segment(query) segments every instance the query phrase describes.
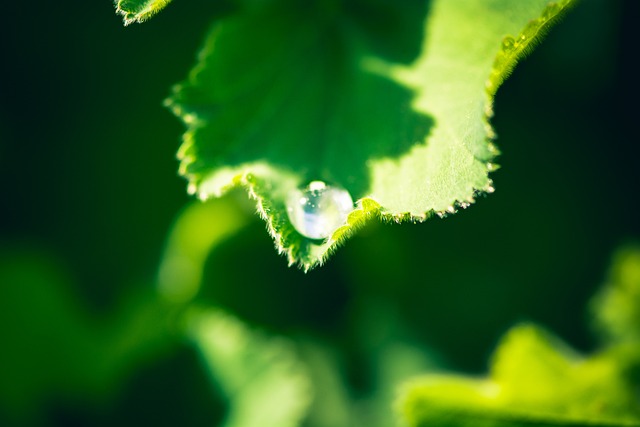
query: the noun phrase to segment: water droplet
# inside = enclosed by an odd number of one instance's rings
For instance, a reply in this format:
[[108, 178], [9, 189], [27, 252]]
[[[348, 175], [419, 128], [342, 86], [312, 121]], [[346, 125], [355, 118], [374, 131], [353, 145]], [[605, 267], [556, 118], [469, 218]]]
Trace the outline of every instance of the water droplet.
[[506, 36], [503, 40], [502, 45], [504, 49], [509, 50], [513, 48], [515, 43], [515, 39], [514, 38], [510, 36]]
[[309, 185], [302, 189], [292, 192], [287, 201], [287, 213], [292, 224], [297, 231], [304, 236], [311, 239], [324, 239], [330, 236], [333, 231], [345, 223], [348, 215], [354, 208], [353, 200], [348, 192], [342, 188], [330, 186], [321, 181], [312, 181]]

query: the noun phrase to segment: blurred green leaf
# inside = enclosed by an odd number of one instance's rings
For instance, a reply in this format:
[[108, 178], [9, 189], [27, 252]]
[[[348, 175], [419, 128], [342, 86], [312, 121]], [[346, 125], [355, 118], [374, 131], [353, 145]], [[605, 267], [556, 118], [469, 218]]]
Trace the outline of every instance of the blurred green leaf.
[[112, 395], [134, 367], [167, 348], [172, 339], [167, 321], [172, 317], [168, 307], [151, 294], [129, 295], [117, 309], [106, 318], [100, 318], [89, 312], [85, 303], [76, 296], [71, 282], [58, 265], [47, 256], [18, 250], [7, 256], [0, 256], [0, 364], [0, 413], [5, 410], [16, 419], [38, 418], [45, 401], [53, 396], [59, 397], [92, 400]]
[[531, 412], [561, 416], [577, 420], [629, 420], [640, 421], [640, 410], [635, 393], [628, 383], [620, 366], [605, 354], [597, 353], [590, 357], [584, 357], [576, 353], [562, 342], [548, 333], [534, 326], [526, 325], [515, 328], [509, 332], [499, 345], [492, 364], [492, 379], [501, 386], [501, 398], [507, 405]]
[[228, 397], [230, 406], [224, 423], [224, 427], [297, 427], [306, 414], [311, 398], [312, 388], [305, 367], [298, 358], [291, 343], [279, 338], [269, 338], [264, 335], [248, 329], [242, 322], [218, 309], [207, 309], [191, 308], [186, 314], [187, 333], [199, 348], [205, 363], [212, 376], [212, 381], [219, 386], [223, 394]]
[[187, 205], [177, 217], [168, 236], [165, 251], [159, 267], [158, 280], [158, 290], [161, 296], [169, 302], [177, 304], [183, 304], [189, 301], [198, 293], [200, 289], [204, 264], [209, 253], [219, 244], [243, 228], [251, 218], [251, 212], [243, 209], [242, 205], [230, 197], [222, 199], [205, 202], [196, 201]]
[[[289, 261], [308, 269], [324, 261], [330, 252], [372, 215], [396, 221], [421, 221], [436, 212], [442, 216], [473, 203], [478, 192], [493, 192], [489, 176], [497, 150], [490, 142], [494, 135], [488, 123], [494, 93], [520, 57], [535, 43], [572, 1], [564, 0], [552, 5], [545, 0], [528, 0], [515, 3], [505, 0], [480, 1], [442, 0], [397, 3], [349, 1], [341, 2], [283, 0], [267, 3], [226, 19], [213, 28], [200, 55], [200, 59], [187, 80], [176, 87], [167, 103], [188, 127], [180, 152], [180, 173], [189, 180], [189, 191], [205, 199], [219, 196], [233, 186], [242, 185], [256, 201], [279, 250], [287, 255]], [[322, 242], [304, 237], [292, 225], [287, 214], [287, 199], [299, 188], [316, 179], [346, 189], [357, 202], [350, 216]]]
[[122, 16], [125, 26], [136, 22], [141, 23], [147, 20], [157, 13], [169, 4], [172, 0], [116, 0], [116, 12]]
[[604, 346], [604, 353], [612, 360], [616, 361], [621, 370], [624, 370], [630, 382], [640, 389], [640, 247], [636, 244], [622, 247], [614, 254], [611, 267], [603, 288], [593, 299], [591, 303], [591, 311], [593, 315], [593, 325], [603, 342]]
[[398, 386], [418, 374], [441, 369], [442, 360], [430, 349], [418, 342], [391, 304], [386, 301], [370, 299], [359, 302], [359, 308], [352, 312], [352, 329], [347, 338], [351, 352], [347, 354], [332, 346], [311, 340], [303, 340], [301, 345], [304, 361], [308, 365], [315, 391], [315, 395], [305, 427], [345, 426], [389, 427], [395, 424], [396, 417], [390, 404], [393, 400]]
[[597, 331], [611, 343], [636, 342], [640, 347], [640, 246], [636, 245], [622, 248], [615, 253], [610, 271], [604, 287], [594, 300], [592, 305]]
[[430, 376], [412, 381], [404, 386], [397, 408], [404, 422], [410, 426], [450, 426], [454, 425], [495, 426], [549, 426], [553, 425], [586, 426], [640, 425], [640, 409], [638, 405], [636, 392], [615, 360], [602, 353], [588, 358], [581, 357], [551, 335], [531, 325], [521, 325], [511, 330], [499, 345], [494, 357], [489, 378], [479, 379], [457, 376]]

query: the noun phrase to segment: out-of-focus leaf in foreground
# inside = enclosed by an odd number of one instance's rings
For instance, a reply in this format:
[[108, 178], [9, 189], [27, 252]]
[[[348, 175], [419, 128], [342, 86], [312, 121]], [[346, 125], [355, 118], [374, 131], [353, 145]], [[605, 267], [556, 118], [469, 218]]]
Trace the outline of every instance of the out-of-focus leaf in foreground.
[[0, 368], [0, 412], [19, 425], [44, 425], [38, 417], [43, 417], [44, 403], [53, 397], [60, 399], [70, 398], [89, 400], [111, 396], [135, 367], [172, 345], [174, 338], [166, 326], [172, 312], [155, 295], [143, 294], [131, 296], [107, 318], [100, 318], [89, 311], [85, 303], [73, 293], [74, 288], [62, 270], [50, 257], [11, 248], [9, 256], [0, 257]]
[[579, 355], [557, 339], [536, 327], [529, 325], [517, 326], [505, 337], [494, 355], [490, 375], [482, 380], [459, 376], [427, 376], [411, 381], [404, 386], [396, 408], [401, 418], [409, 426], [432, 426], [471, 425], [483, 427], [522, 426], [640, 426], [640, 403], [638, 392], [640, 383], [640, 246], [626, 246], [615, 253], [609, 275], [601, 292], [595, 297], [591, 306], [597, 329], [604, 339], [604, 347], [589, 357]]
[[[371, 215], [397, 221], [421, 221], [435, 213], [442, 216], [472, 204], [479, 193], [494, 191], [489, 176], [497, 150], [490, 141], [494, 135], [488, 123], [494, 93], [520, 57], [533, 46], [572, 1], [529, 0], [514, 2], [503, 0], [418, 0], [399, 3], [355, 0], [342, 2], [275, 0], [234, 14], [213, 27], [188, 80], [177, 86], [167, 102], [188, 126], [179, 154], [181, 173], [189, 180], [189, 190], [204, 199], [219, 196], [235, 185], [244, 186], [256, 201], [280, 252], [286, 253], [289, 261], [308, 269], [324, 261], [328, 254]], [[332, 225], [325, 239], [307, 238], [289, 221], [287, 201], [296, 190], [315, 180], [347, 190], [356, 202], [340, 224]]]
[[188, 334], [197, 345], [212, 376], [212, 381], [218, 385], [224, 395], [228, 397], [230, 406], [225, 421], [224, 427], [297, 427], [305, 415], [311, 399], [311, 385], [304, 366], [297, 358], [292, 344], [282, 339], [269, 338], [251, 330], [234, 317], [217, 309], [192, 308], [187, 314], [186, 321]]
[[169, 235], [163, 257], [160, 264], [158, 275], [158, 292], [166, 301], [172, 304], [185, 304], [192, 300], [199, 292], [202, 283], [202, 274], [206, 258], [215, 247], [226, 239], [232, 236], [246, 225], [251, 216], [237, 203], [230, 197], [202, 203], [196, 201], [186, 206], [176, 219]]
[[397, 408], [403, 421], [410, 426], [459, 426], [500, 427], [533, 426], [640, 426], [640, 410], [635, 389], [615, 359], [608, 357], [605, 353], [586, 358], [577, 354], [549, 334], [533, 326], [525, 325], [515, 328], [507, 334], [494, 356], [490, 376], [484, 380], [457, 376], [428, 376], [406, 384]]
[[137, 23], [141, 23], [147, 20], [157, 13], [169, 4], [172, 0], [116, 0], [116, 12], [122, 16], [125, 24], [126, 25], [137, 22]]
[[618, 365], [626, 372], [628, 378], [640, 389], [640, 247], [637, 243], [619, 249], [614, 255], [612, 265], [605, 283], [605, 287], [596, 295], [591, 305], [594, 321], [594, 326], [604, 345], [604, 350], [609, 357], [617, 361]]
[[184, 333], [197, 347], [210, 374], [210, 380], [227, 399], [228, 409], [223, 426], [228, 427], [297, 427], [305, 415], [311, 400], [312, 389], [304, 364], [299, 359], [291, 342], [252, 330], [240, 320], [218, 308], [200, 306], [192, 302], [199, 292], [202, 281], [202, 273], [207, 256], [216, 246], [243, 228], [251, 217], [243, 209], [243, 205], [230, 195], [226, 198], [188, 205], [176, 219], [168, 238], [158, 277], [158, 291], [164, 300], [183, 309], [180, 322], [184, 327]]
[[635, 343], [640, 345], [640, 245], [624, 247], [616, 253], [604, 289], [594, 300], [593, 306], [597, 330], [611, 343]]

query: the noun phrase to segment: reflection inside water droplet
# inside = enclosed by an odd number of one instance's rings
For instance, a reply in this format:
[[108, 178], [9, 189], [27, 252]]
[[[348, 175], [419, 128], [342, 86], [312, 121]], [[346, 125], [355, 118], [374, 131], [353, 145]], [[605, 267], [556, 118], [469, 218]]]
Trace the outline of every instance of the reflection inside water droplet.
[[297, 189], [290, 194], [287, 201], [287, 212], [290, 220], [295, 229], [302, 235], [311, 239], [324, 239], [330, 236], [333, 231], [345, 223], [347, 216], [353, 209], [353, 201], [349, 193], [344, 189], [337, 187], [330, 186], [321, 181], [313, 181], [303, 189]]

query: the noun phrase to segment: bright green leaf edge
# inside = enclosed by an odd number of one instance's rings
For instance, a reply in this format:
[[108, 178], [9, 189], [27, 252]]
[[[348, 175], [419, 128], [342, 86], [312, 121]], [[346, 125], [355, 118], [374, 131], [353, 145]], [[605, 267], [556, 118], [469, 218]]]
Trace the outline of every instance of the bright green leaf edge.
[[117, 0], [115, 4], [116, 9], [116, 13], [122, 16], [124, 21], [125, 26], [135, 23], [141, 23], [152, 17], [169, 4], [172, 0]]
[[[178, 96], [171, 97], [164, 102], [188, 127], [177, 155], [180, 162], [179, 173], [189, 180], [188, 191], [203, 200], [213, 197], [219, 197], [235, 186], [244, 187], [251, 198], [257, 202], [257, 210], [261, 218], [266, 221], [268, 230], [279, 253], [286, 256], [289, 266], [296, 264], [306, 272], [315, 267], [324, 264], [331, 254], [372, 217], [389, 222], [422, 222], [435, 215], [441, 218], [471, 206], [479, 195], [494, 192], [493, 181], [487, 176], [499, 167], [493, 162], [500, 153], [492, 141], [496, 136], [488, 120], [493, 116], [493, 99], [498, 88], [510, 74], [517, 63], [539, 43], [553, 25], [578, 0], [563, 0], [556, 3], [548, 3], [538, 18], [532, 19], [516, 37], [505, 36], [493, 62], [493, 66], [486, 80], [485, 89], [486, 95], [483, 126], [486, 144], [482, 156], [475, 154], [475, 159], [484, 163], [485, 177], [467, 189], [465, 196], [457, 196], [444, 209], [435, 209], [420, 213], [389, 210], [373, 197], [365, 197], [360, 199], [344, 224], [335, 230], [330, 237], [321, 242], [308, 239], [300, 235], [288, 220], [283, 200], [288, 192], [300, 185], [299, 178], [294, 172], [289, 173], [265, 163], [253, 163], [232, 167], [222, 167], [207, 176], [192, 173], [189, 167], [197, 161], [193, 153], [194, 133], [203, 124], [197, 117], [182, 108]], [[376, 64], [374, 58], [372, 68], [382, 65], [381, 73], [402, 81], [402, 70], [396, 76], [393, 69], [384, 70], [386, 64]], [[201, 61], [207, 51], [213, 50], [213, 43], [210, 39], [200, 54]], [[203, 64], [199, 63], [190, 74], [190, 79], [194, 78]], [[174, 87], [174, 94], [180, 93], [181, 85]], [[407, 86], [411, 86], [411, 81], [406, 81]]]
[[623, 366], [607, 352], [600, 352], [588, 357], [581, 356], [548, 332], [532, 324], [521, 324], [511, 329], [501, 341], [493, 356], [489, 377], [477, 378], [458, 375], [433, 374], [411, 380], [401, 387], [395, 406], [404, 426], [415, 427], [429, 426], [472, 425], [476, 427], [577, 426], [640, 426], [640, 413], [636, 405], [635, 389], [629, 382]]
[[518, 61], [531, 52], [557, 22], [564, 17], [567, 10], [576, 4], [579, 0], [566, 0], [556, 3], [549, 3], [539, 18], [531, 21], [527, 25], [516, 38], [509, 36], [504, 38], [501, 50], [497, 55], [490, 75], [486, 85], [487, 93], [489, 97], [487, 103], [487, 117], [490, 118], [493, 114], [492, 106], [494, 97], [497, 90], [506, 79], [510, 76]]
[[420, 395], [416, 391], [413, 397], [405, 402], [406, 407], [412, 406], [412, 409], [403, 409], [411, 411], [410, 417], [421, 420], [414, 423], [404, 424], [411, 427], [417, 427], [430, 426], [435, 427], [454, 426], [497, 427], [528, 427], [532, 426], [549, 427], [639, 427], [640, 423], [632, 421], [594, 420], [555, 416], [548, 416], [520, 411], [515, 408], [500, 408], [487, 406], [487, 402], [498, 392], [499, 386], [488, 380], [476, 380], [460, 377], [444, 377], [434, 377], [406, 385], [410, 387], [432, 388], [440, 393], [448, 393], [455, 394], [456, 398], [430, 395], [426, 392]]

